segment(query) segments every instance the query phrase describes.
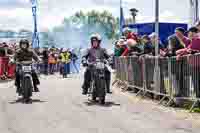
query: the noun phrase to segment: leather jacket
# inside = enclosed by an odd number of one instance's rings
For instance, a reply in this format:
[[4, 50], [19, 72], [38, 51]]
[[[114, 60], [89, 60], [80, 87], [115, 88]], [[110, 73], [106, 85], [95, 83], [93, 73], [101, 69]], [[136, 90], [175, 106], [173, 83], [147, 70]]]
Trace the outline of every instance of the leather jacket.
[[83, 54], [82, 58], [86, 59], [87, 60], [89, 61], [87, 62], [93, 63], [94, 62], [95, 64], [96, 59], [104, 60], [105, 59], [109, 59], [110, 57], [108, 54], [106, 49], [102, 48], [98, 47], [100, 48], [93, 48], [87, 49], [85, 53]]
[[35, 61], [39, 61], [39, 56], [33, 51], [29, 49], [23, 50], [21, 49], [17, 51], [14, 57], [14, 60], [18, 62], [25, 61], [32, 61], [33, 58]]

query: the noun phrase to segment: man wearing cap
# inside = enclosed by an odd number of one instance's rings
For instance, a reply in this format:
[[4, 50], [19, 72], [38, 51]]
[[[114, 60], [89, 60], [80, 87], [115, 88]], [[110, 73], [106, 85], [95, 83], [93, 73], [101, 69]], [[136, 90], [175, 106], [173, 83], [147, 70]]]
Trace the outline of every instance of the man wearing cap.
[[[179, 59], [184, 55], [191, 54], [195, 53], [200, 52], [200, 37], [198, 35], [198, 29], [196, 27], [192, 27], [187, 31], [188, 37], [187, 39], [187, 37], [179, 36], [179, 39], [182, 39], [182, 42], [184, 42], [185, 46], [188, 46], [184, 49], [179, 50], [175, 53], [177, 54], [177, 59]], [[194, 58], [189, 58], [189, 60], [188, 60], [191, 67], [191, 71], [195, 70], [194, 71], [196, 72], [192, 72], [192, 79], [194, 86], [194, 87], [196, 94], [197, 97], [200, 97], [199, 82], [200, 84], [200, 76], [199, 78], [200, 71], [198, 67], [194, 67], [197, 65], [199, 65], [196, 60], [193, 63], [192, 59]], [[188, 90], [184, 90], [184, 92], [188, 92], [188, 94], [186, 94], [186, 97], [189, 93]], [[184, 74], [183, 76], [185, 76]], [[196, 74], [193, 74], [194, 73]], [[184, 83], [185, 85], [185, 82]]]
[[185, 42], [184, 44], [183, 39], [188, 39], [184, 36], [185, 30], [185, 29], [181, 27], [179, 27], [175, 29], [175, 34], [172, 35], [168, 37], [168, 49], [166, 53], [165, 52], [165, 56], [176, 56], [176, 51], [184, 48], [185, 46]]
[[164, 45], [162, 44], [158, 35], [156, 34], [158, 33], [153, 32], [153, 33], [149, 35], [149, 37], [153, 46], [155, 47], [155, 46], [158, 40], [159, 45], [159, 49], [164, 49]]
[[48, 75], [48, 58], [49, 52], [47, 47], [45, 47], [42, 53], [42, 58], [44, 65], [43, 69], [45, 70], [43, 71], [45, 75]]
[[151, 42], [150, 37], [149, 39], [148, 35], [143, 35], [142, 37], [142, 41], [144, 45], [144, 54], [152, 54], [154, 50], [152, 45]]
[[126, 47], [125, 46], [125, 40], [123, 39], [121, 39], [115, 43], [115, 53], [114, 51], [115, 55], [116, 56], [118, 57], [121, 56], [124, 51]]
[[179, 55], [192, 53], [190, 52], [196, 52], [194, 51], [199, 52], [200, 50], [200, 36], [198, 36], [198, 29], [196, 27], [191, 27], [187, 32], [188, 34], [188, 38], [184, 36], [179, 35], [179, 39], [183, 42], [186, 47], [187, 48], [179, 51], [177, 51], [178, 56]]

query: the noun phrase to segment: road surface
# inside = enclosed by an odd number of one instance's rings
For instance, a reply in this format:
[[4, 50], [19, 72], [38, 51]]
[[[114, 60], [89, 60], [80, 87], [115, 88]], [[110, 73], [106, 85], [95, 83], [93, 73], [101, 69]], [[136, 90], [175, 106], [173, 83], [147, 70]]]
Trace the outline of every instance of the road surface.
[[0, 133], [200, 133], [200, 125], [198, 119], [193, 119], [192, 114], [187, 114], [183, 116], [180, 116], [172, 110], [166, 108], [162, 108], [150, 102], [139, 101], [130, 95], [121, 93], [114, 88], [114, 95], [108, 95], [106, 106], [104, 106], [89, 104], [86, 96], [82, 96], [81, 93], [80, 88], [82, 80], [80, 75], [72, 76], [68, 79], [63, 79], [58, 75], [56, 76], [42, 77], [40, 86], [41, 94], [35, 94], [33, 98], [33, 104], [26, 105], [16, 101], [17, 97], [15, 93], [15, 89], [12, 82], [6, 83], [0, 83], [0, 87], [1, 91], [0, 96]]

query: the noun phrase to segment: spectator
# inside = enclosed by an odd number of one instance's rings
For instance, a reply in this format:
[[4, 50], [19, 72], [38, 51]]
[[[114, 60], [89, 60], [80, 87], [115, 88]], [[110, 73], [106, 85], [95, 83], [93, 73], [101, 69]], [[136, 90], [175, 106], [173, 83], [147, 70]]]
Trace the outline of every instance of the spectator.
[[[187, 60], [184, 59], [184, 58], [180, 60], [174, 60], [177, 58], [172, 58], [171, 63], [171, 71], [173, 80], [173, 85], [175, 89], [175, 96], [178, 97], [187, 97], [189, 94], [189, 80], [188, 80], [190, 76], [187, 70], [186, 71], [187, 65]], [[179, 50], [180, 51], [181, 51], [186, 47], [189, 45], [189, 44], [184, 43], [186, 39], [186, 41], [187, 43], [190, 41], [184, 35], [185, 31], [184, 29], [179, 27], [180, 28], [176, 28], [175, 33], [175, 34], [169, 37], [169, 49], [168, 56], [180, 56]], [[176, 104], [179, 106], [182, 102], [179, 100], [178, 99]]]
[[187, 47], [189, 42], [185, 43], [184, 41], [187, 41], [187, 37], [185, 37], [185, 29], [181, 27], [179, 27], [175, 29], [175, 35], [176, 37], [179, 41], [180, 45], [182, 45], [182, 47]]
[[60, 75], [63, 75], [64, 69], [64, 64], [62, 60], [62, 56], [64, 53], [64, 49], [62, 47], [59, 52], [59, 58], [58, 56], [60, 67], [59, 72], [60, 70]]
[[78, 60], [78, 56], [76, 54], [74, 50], [72, 50], [71, 55], [72, 64], [73, 66], [77, 72], [78, 74], [79, 72], [79, 70], [77, 66], [76, 61]]
[[164, 46], [160, 40], [160, 39], [156, 33], [153, 33], [149, 35], [149, 37], [154, 48], [157, 42], [159, 43], [159, 48], [160, 50], [164, 50]]
[[128, 39], [127, 42], [126, 41], [129, 51], [128, 52], [128, 56], [137, 55], [139, 55], [142, 51], [142, 50], [139, 46], [139, 45], [136, 41], [132, 39]]
[[142, 36], [142, 42], [144, 46], [144, 50], [143, 53], [146, 54], [152, 54], [154, 49], [153, 48], [150, 38], [146, 35]]
[[127, 28], [125, 28], [123, 32], [123, 34], [126, 38], [127, 39], [132, 39], [138, 41], [138, 39], [137, 35], [132, 32], [131, 29]]
[[44, 65], [43, 69], [44, 67], [44, 74], [48, 75], [48, 57], [49, 53], [48, 52], [48, 48], [44, 48], [43, 52], [42, 53], [42, 58]]
[[67, 78], [67, 74], [71, 73], [70, 72], [70, 67], [71, 57], [69, 56], [71, 56], [69, 52], [69, 48], [68, 50], [64, 50], [62, 54], [61, 55], [61, 59], [64, 67], [63, 76], [65, 78]]
[[[196, 28], [198, 29], [198, 33], [199, 33], [200, 33], [200, 22], [199, 20], [196, 24]], [[200, 34], [198, 34], [199, 36]]]
[[124, 56], [126, 52], [126, 55], [127, 53], [126, 49], [127, 51], [127, 47], [125, 43], [125, 40], [121, 39], [116, 43], [115, 51], [115, 55], [118, 56]]
[[184, 35], [185, 30], [184, 29], [179, 27], [180, 28], [176, 28], [175, 32], [176, 33], [168, 37], [168, 48], [165, 54], [165, 56], [176, 56], [176, 52], [179, 50], [184, 48], [185, 46], [185, 45], [182, 40], [182, 38], [185, 38]]
[[190, 54], [195, 52], [199, 52], [200, 50], [200, 37], [198, 35], [198, 29], [195, 27], [191, 27], [188, 31], [188, 38], [184, 36], [180, 36], [179, 34], [179, 39], [183, 42], [185, 46], [188, 46], [184, 49], [182, 49], [176, 52], [176, 53], [178, 56], [179, 57], [186, 54]]
[[54, 74], [55, 67], [56, 61], [55, 55], [52, 51], [49, 55], [48, 61], [49, 63], [49, 67], [50, 71], [49, 69], [50, 73], [50, 74]]
[[[200, 52], [200, 36], [198, 36], [198, 32], [199, 32], [197, 28], [195, 27], [191, 27], [188, 32], [188, 37], [186, 41], [186, 39], [182, 37], [182, 39], [183, 39], [185, 43], [190, 42], [187, 48], [183, 49], [179, 51], [177, 51], [178, 56], [181, 56], [186, 54], [190, 54], [198, 52]], [[193, 72], [191, 74], [195, 92], [197, 97], [200, 98], [200, 69], [198, 65], [199, 65], [196, 59], [194, 59], [198, 57], [190, 57], [189, 59], [189, 63], [191, 67], [191, 69]]]
[[0, 57], [5, 57], [6, 56], [6, 52], [2, 43], [0, 43]]

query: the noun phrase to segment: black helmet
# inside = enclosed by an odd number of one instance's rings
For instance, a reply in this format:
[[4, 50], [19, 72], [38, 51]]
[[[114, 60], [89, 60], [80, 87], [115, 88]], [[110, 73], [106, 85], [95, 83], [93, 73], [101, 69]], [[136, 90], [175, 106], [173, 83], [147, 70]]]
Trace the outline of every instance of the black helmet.
[[28, 45], [27, 46], [28, 49], [30, 45], [28, 40], [24, 39], [20, 40], [20, 44], [19, 42], [20, 48], [22, 48], [23, 43], [24, 44]]

